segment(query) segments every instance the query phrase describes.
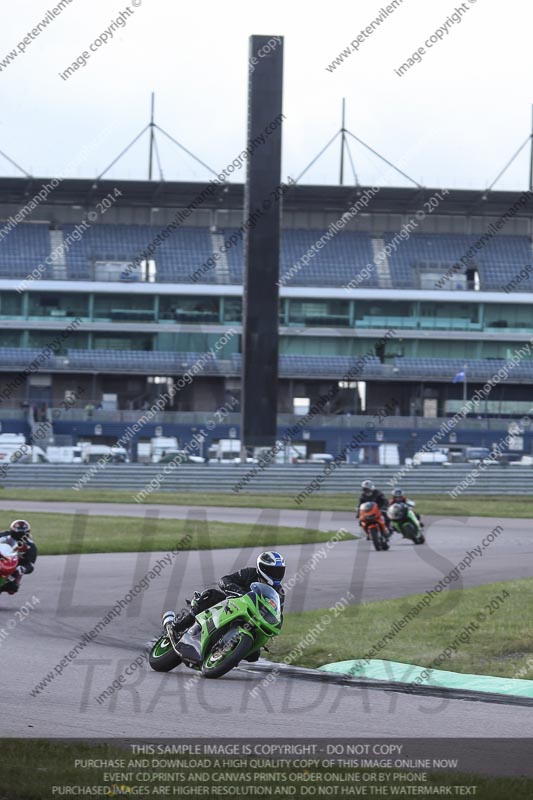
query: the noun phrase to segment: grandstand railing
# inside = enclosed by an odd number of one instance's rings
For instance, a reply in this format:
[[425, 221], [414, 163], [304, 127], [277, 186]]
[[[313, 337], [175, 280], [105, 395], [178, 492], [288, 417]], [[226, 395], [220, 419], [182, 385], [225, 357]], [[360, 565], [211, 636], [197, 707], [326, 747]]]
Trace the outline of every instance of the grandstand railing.
[[[144, 410], [92, 410], [88, 412], [81, 408], [62, 409], [54, 408], [48, 410], [55, 421], [74, 422], [88, 419], [96, 423], [135, 423], [143, 414]], [[369, 415], [315, 415], [305, 423], [302, 429], [328, 427], [351, 429], [362, 429], [372, 418], [372, 414], [380, 409], [370, 409]], [[380, 421], [378, 428], [389, 429], [432, 430], [445, 424], [453, 415], [451, 413], [448, 417], [438, 418], [411, 416], [390, 416]], [[203, 425], [216, 410], [200, 412], [184, 412], [162, 411], [153, 416], [151, 421], [160, 424]], [[511, 420], [507, 418], [492, 417], [483, 419], [474, 419], [466, 418], [457, 424], [456, 429], [485, 431], [494, 430], [506, 430]], [[302, 423], [302, 416], [290, 414], [279, 414], [277, 420], [279, 428], [289, 428]], [[224, 425], [239, 426], [241, 418], [239, 413], [230, 413], [224, 419]], [[0, 421], [5, 416], [3, 408], [0, 412]]]

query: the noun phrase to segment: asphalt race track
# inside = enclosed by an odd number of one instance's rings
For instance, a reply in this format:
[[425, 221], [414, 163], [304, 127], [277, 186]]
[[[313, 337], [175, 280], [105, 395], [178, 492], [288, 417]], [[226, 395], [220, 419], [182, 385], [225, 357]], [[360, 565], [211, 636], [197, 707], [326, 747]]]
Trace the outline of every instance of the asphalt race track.
[[[395, 598], [430, 589], [463, 560], [468, 551], [474, 551], [497, 525], [504, 529], [472, 562], [453, 587], [460, 588], [531, 576], [533, 572], [533, 537], [530, 532], [531, 521], [522, 519], [501, 519], [473, 517], [425, 517], [427, 545], [415, 547], [395, 533], [389, 553], [376, 553], [371, 547], [357, 541], [338, 542], [328, 550], [325, 543], [314, 546], [286, 546], [282, 548], [291, 573], [297, 572], [318, 551], [328, 554], [304, 585], [296, 585], [287, 608], [292, 611], [326, 607], [334, 603], [350, 589], [359, 601]], [[230, 508], [186, 506], [141, 506], [132, 504], [31, 502], [25, 501], [1, 501], [0, 510], [13, 508], [17, 511], [45, 511], [69, 514], [82, 513], [109, 516], [129, 516], [141, 518], [156, 514], [161, 518], [172, 518], [297, 527], [335, 532], [342, 528], [359, 536], [360, 530], [351, 513], [343, 512]], [[159, 609], [182, 603], [194, 589], [214, 582], [223, 574], [255, 560], [256, 550], [249, 549], [180, 554], [180, 564], [186, 563], [173, 581], [164, 575], [150, 590], [150, 603]], [[111, 581], [120, 597], [132, 585], [137, 555], [114, 554], [85, 556], [82, 560], [87, 571], [85, 580], [95, 581], [99, 592], [101, 575], [106, 574], [105, 584]], [[39, 559], [39, 576], [44, 571], [46, 559]], [[143, 529], [139, 521], [139, 536]]]
[[[399, 692], [333, 683], [283, 674], [267, 689], [264, 684], [266, 665], [259, 671], [244, 666], [219, 681], [206, 681], [184, 667], [168, 674], [157, 674], [144, 665], [132, 672], [131, 665], [159, 631], [161, 610], [180, 606], [193, 589], [212, 583], [219, 575], [253, 561], [253, 550], [218, 550], [201, 552], [179, 552], [173, 559], [161, 553], [40, 557], [35, 574], [24, 579], [17, 597], [0, 596], [0, 621], [3, 673], [13, 677], [3, 697], [2, 731], [4, 736], [59, 737], [258, 736], [431, 736], [533, 737], [533, 717], [530, 707], [403, 694]], [[288, 580], [313, 559], [313, 553], [326, 549], [308, 579], [294, 586], [287, 598], [287, 611], [329, 607], [350, 590], [358, 601], [402, 596], [432, 588], [500, 523], [505, 530], [474, 559], [454, 588], [530, 576], [533, 550], [528, 520], [471, 519], [428, 519], [428, 546], [415, 547], [396, 538], [389, 553], [375, 553], [366, 541], [337, 542], [328, 551], [326, 544], [283, 547], [289, 565]], [[34, 697], [31, 691], [96, 623], [160, 560], [161, 574], [114, 619]], [[271, 512], [273, 523], [317, 528], [317, 515], [298, 512]], [[223, 509], [235, 521], [258, 521], [266, 525], [265, 513], [250, 509]], [[350, 514], [324, 514], [320, 526], [332, 530], [354, 525]], [[130, 672], [119, 690], [99, 704], [95, 698], [128, 668]], [[24, 619], [15, 612], [34, 595], [41, 600]], [[96, 504], [89, 512], [109, 515], [109, 507]], [[161, 516], [177, 516], [171, 507], [158, 508]], [[13, 501], [2, 504], [22, 510], [30, 505]], [[146, 510], [127, 506], [129, 512]]]

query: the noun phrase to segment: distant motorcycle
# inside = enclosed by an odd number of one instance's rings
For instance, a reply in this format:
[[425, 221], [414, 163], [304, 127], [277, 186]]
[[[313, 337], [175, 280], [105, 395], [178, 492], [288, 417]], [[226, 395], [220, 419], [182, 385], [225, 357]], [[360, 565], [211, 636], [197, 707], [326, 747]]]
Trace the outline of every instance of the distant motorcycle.
[[17, 571], [19, 562], [17, 550], [6, 542], [0, 542], [0, 592], [5, 591], [9, 585], [11, 576], [15, 575]]
[[359, 512], [359, 519], [368, 539], [372, 540], [374, 547], [377, 551], [385, 551], [389, 549], [387, 526], [379, 506], [373, 500], [360, 505]]
[[412, 501], [407, 503], [395, 503], [390, 506], [387, 511], [387, 517], [391, 520], [394, 530], [402, 534], [403, 537], [408, 539], [417, 545], [425, 543], [425, 538], [422, 532], [420, 522], [413, 510], [414, 504]]
[[205, 611], [198, 613], [194, 624], [177, 640], [173, 630], [174, 612], [168, 612], [164, 615], [163, 622], [164, 633], [153, 646], [149, 655], [149, 664], [155, 671], [168, 672], [182, 663], [193, 670], [201, 671], [206, 678], [218, 678], [237, 666], [240, 661], [255, 653], [272, 638], [280, 633], [282, 622], [280, 597], [272, 587], [255, 581], [244, 596], [229, 597]]

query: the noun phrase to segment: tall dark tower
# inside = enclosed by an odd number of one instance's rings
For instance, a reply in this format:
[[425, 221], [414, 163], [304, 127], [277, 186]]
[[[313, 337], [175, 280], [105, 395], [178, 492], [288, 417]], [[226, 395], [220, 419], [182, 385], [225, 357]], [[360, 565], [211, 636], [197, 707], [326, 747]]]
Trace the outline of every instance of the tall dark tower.
[[[279, 274], [281, 201], [275, 198], [281, 179], [282, 128], [279, 120], [282, 113], [283, 78], [283, 40], [272, 50], [272, 42], [278, 37], [266, 36], [251, 36], [249, 49], [250, 67], [248, 101], [248, 146], [255, 149], [247, 162], [247, 180], [245, 194], [245, 220], [255, 219], [255, 223], [246, 233], [244, 249], [245, 265], [243, 303], [243, 353], [241, 437], [244, 446], [272, 446], [276, 439], [278, 375]], [[266, 130], [275, 120], [279, 122], [271, 134], [265, 135]], [[257, 144], [264, 137], [264, 143]]]

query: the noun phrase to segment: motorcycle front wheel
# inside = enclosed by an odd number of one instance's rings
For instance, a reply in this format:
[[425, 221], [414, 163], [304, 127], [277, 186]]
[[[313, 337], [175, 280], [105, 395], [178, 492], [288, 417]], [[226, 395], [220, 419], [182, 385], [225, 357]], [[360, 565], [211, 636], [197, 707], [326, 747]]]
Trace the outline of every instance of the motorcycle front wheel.
[[168, 637], [166, 634], [159, 638], [152, 648], [149, 655], [149, 663], [151, 668], [156, 671], [167, 672], [173, 669], [181, 663], [181, 659], [174, 650]]
[[416, 542], [418, 535], [418, 531], [414, 524], [410, 522], [406, 522], [403, 526], [401, 530], [403, 536], [413, 542]]
[[219, 640], [215, 644], [207, 656], [202, 667], [202, 673], [207, 678], [217, 678], [222, 676], [232, 669], [249, 653], [252, 643], [251, 637], [247, 634], [237, 628], [232, 628]]
[[370, 528], [370, 532], [373, 544], [376, 551], [385, 551], [389, 549], [389, 545], [379, 528], [377, 526]]

